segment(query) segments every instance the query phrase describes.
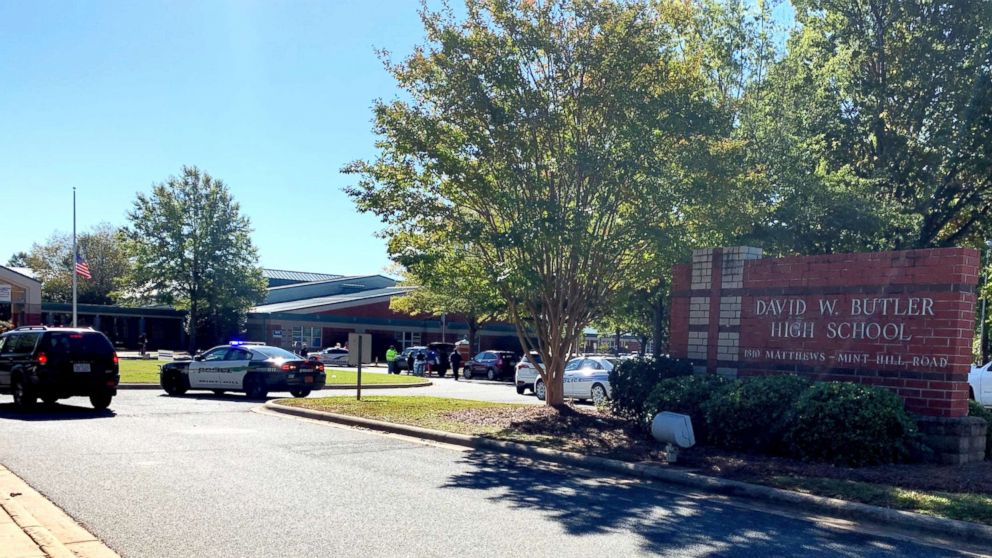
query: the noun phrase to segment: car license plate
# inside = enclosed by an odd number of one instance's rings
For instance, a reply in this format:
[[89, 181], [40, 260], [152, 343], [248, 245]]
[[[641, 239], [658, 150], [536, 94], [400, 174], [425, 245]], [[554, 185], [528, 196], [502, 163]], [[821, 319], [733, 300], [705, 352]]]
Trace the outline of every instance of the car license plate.
[[87, 373], [91, 371], [90, 363], [73, 363], [73, 371], [78, 372]]
[[313, 377], [311, 376], [305, 376], [304, 379], [304, 383], [307, 384], [312, 384], [313, 382]]

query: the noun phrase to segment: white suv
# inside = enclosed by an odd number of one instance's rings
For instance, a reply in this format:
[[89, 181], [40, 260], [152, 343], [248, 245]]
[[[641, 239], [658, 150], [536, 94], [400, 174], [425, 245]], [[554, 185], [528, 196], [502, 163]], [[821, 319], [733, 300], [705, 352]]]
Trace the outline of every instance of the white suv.
[[539, 377], [539, 370], [535, 367], [539, 367], [543, 370], [544, 366], [540, 356], [537, 352], [533, 351], [526, 357], [521, 359], [517, 364], [515, 368], [515, 380], [516, 390], [518, 394], [524, 394], [525, 389], [530, 389], [533, 394], [534, 386], [536, 381]]

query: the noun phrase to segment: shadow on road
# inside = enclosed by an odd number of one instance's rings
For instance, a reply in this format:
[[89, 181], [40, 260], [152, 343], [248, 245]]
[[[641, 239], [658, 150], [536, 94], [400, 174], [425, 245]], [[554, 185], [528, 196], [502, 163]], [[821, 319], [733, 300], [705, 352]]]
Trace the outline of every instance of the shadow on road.
[[190, 392], [180, 395], [169, 395], [163, 392], [158, 396], [163, 398], [180, 399], [191, 399], [221, 401], [232, 401], [259, 404], [270, 400], [291, 398], [292, 396], [288, 393], [280, 395], [269, 395], [264, 399], [258, 399], [248, 398], [245, 394], [235, 392], [231, 393], [217, 394], [206, 392]]
[[40, 403], [27, 410], [22, 410], [11, 403], [0, 404], [0, 419], [8, 419], [26, 421], [57, 421], [90, 419], [111, 418], [117, 415], [112, 409], [98, 410], [91, 408], [57, 403], [53, 405], [47, 405]]
[[[560, 524], [566, 533], [577, 536], [603, 534], [621, 531], [640, 538], [641, 551], [655, 555], [764, 556], [897, 556], [915, 555], [911, 544], [826, 529], [809, 522], [746, 509], [711, 499], [699, 499], [650, 489], [640, 481], [626, 480], [603, 482], [538, 464], [522, 463], [508, 456], [472, 451], [463, 458], [472, 470], [452, 477], [443, 487], [485, 491], [491, 501], [507, 503], [516, 508], [539, 510]], [[923, 554], [933, 556], [934, 549], [928, 547]]]

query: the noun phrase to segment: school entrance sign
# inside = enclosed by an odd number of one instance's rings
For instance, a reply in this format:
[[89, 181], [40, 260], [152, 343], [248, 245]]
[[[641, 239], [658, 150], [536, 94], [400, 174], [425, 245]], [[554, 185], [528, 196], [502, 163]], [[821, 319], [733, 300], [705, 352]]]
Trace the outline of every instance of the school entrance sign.
[[672, 356], [691, 359], [697, 370], [737, 377], [777, 374], [796, 374], [820, 381], [851, 381], [886, 387], [901, 396], [910, 412], [940, 419], [941, 432], [948, 430], [947, 424], [968, 424], [968, 385], [980, 255], [974, 249], [956, 248], [778, 258], [762, 258], [760, 249], [745, 247], [694, 250], [692, 263], [674, 268], [671, 333]]

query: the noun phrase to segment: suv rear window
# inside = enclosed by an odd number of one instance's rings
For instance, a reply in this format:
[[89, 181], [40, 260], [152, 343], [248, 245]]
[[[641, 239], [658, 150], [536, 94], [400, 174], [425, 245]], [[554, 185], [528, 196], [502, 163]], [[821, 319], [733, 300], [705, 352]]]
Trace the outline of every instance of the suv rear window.
[[94, 358], [104, 358], [109, 357], [114, 353], [114, 349], [110, 342], [103, 334], [96, 332], [56, 332], [48, 332], [39, 348], [51, 357]]

